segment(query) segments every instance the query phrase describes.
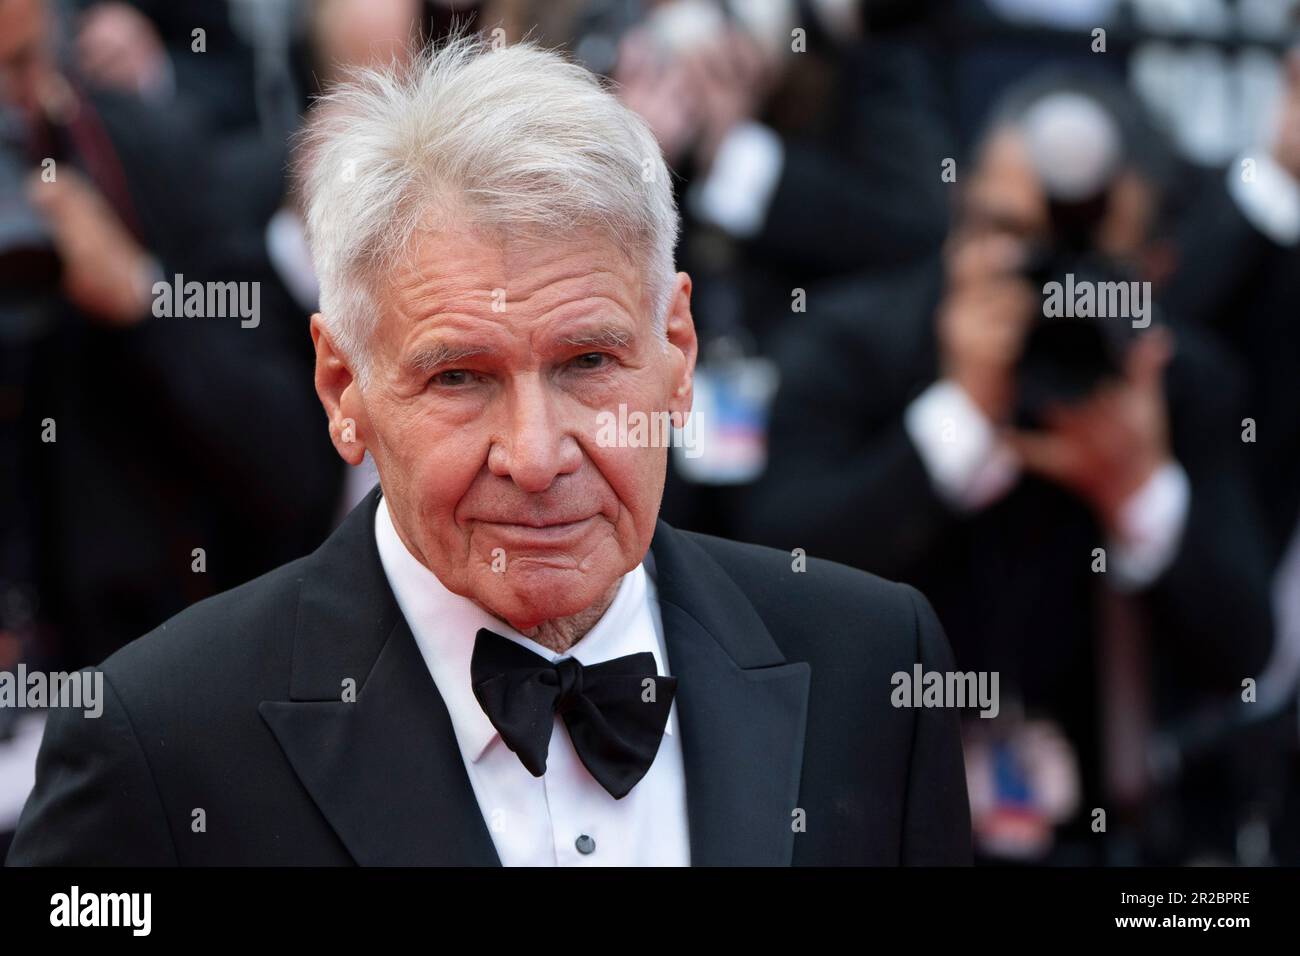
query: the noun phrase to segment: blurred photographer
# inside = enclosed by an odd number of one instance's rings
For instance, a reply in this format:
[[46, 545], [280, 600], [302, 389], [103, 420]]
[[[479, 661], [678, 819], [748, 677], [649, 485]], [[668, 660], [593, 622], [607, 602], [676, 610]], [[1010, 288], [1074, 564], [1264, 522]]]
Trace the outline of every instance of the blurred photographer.
[[764, 465], [768, 408], [775, 383], [772, 336], [788, 323], [803, 324], [790, 307], [792, 292], [834, 277], [900, 269], [930, 256], [941, 246], [948, 224], [947, 188], [934, 173], [942, 157], [951, 155], [936, 61], [936, 24], [949, 5], [941, 0], [800, 0], [671, 0], [659, 3], [587, 3], [573, 30], [575, 53], [594, 69], [612, 76], [621, 99], [648, 122], [672, 170], [684, 220], [677, 261], [692, 274], [701, 342], [695, 405], [702, 430], [695, 457], [674, 454], [665, 495], [665, 515], [698, 529], [729, 536], [737, 531], [737, 487], [752, 480]]
[[[339, 477], [327, 444], [320, 441], [305, 325], [257, 315], [258, 283], [212, 259], [212, 231], [221, 197], [210, 194], [204, 139], [185, 115], [127, 93], [88, 89], [60, 55], [71, 35], [58, 7], [43, 0], [0, 0], [0, 102], [10, 134], [0, 146], [0, 268], [25, 279], [6, 282], [1, 326], [7, 335], [5, 433], [15, 452], [14, 484], [6, 487], [6, 572], [27, 595], [28, 658], [51, 666], [78, 667], [96, 663], [125, 642], [199, 598], [218, 592], [309, 548], [325, 534]], [[211, 291], [178, 315], [170, 307], [193, 282], [211, 289], [218, 281], [252, 312], [229, 315], [229, 299], [213, 310]]]
[[[786, 548], [800, 547], [926, 588], [951, 634], [959, 668], [1000, 674], [1001, 714], [968, 722], [967, 765], [978, 846], [987, 857], [1094, 863], [1170, 853], [1168, 829], [1150, 828], [1144, 847], [1093, 838], [1091, 808], [1110, 808], [1112, 835], [1137, 819], [1154, 784], [1149, 775], [1153, 728], [1208, 701], [1228, 697], [1264, 666], [1272, 637], [1263, 539], [1240, 442], [1240, 379], [1228, 357], [1190, 331], [1175, 339], [1159, 318], [1159, 290], [1172, 265], [1160, 151], [1121, 92], [1080, 78], [1056, 77], [1015, 89], [994, 115], [972, 164], [959, 173], [957, 221], [941, 258], [887, 280], [863, 279], [810, 290], [808, 323], [781, 340], [782, 385], [773, 414], [769, 468], [749, 501], [750, 537]], [[1231, 812], [1205, 841], [1232, 844]]]

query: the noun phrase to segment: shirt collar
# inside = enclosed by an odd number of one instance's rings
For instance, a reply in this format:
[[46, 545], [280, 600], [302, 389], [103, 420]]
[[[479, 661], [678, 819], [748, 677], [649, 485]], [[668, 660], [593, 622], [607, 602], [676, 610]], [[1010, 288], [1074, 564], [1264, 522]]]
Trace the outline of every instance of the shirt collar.
[[[639, 652], [652, 652], [658, 675], [667, 674], [661, 640], [649, 609], [654, 598], [654, 584], [642, 563], [622, 577], [613, 602], [593, 627], [565, 654], [558, 654], [523, 635], [464, 596], [453, 593], [405, 547], [395, 528], [383, 497], [376, 510], [375, 533], [380, 560], [399, 607], [410, 628], [424, 660], [445, 703], [461, 748], [469, 760], [476, 763], [498, 734], [473, 694], [470, 667], [476, 633], [486, 627], [552, 662], [570, 655], [585, 666]], [[672, 735], [674, 721], [670, 719], [664, 731]]]

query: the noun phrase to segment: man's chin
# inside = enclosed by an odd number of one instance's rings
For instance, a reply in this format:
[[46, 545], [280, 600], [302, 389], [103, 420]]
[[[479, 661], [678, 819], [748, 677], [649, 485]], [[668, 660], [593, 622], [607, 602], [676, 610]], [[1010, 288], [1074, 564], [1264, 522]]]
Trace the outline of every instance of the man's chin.
[[602, 575], [599, 581], [594, 580], [591, 572], [570, 567], [560, 568], [521, 560], [477, 589], [476, 602], [518, 631], [526, 632], [545, 622], [574, 616], [586, 611], [605, 597], [621, 575]]

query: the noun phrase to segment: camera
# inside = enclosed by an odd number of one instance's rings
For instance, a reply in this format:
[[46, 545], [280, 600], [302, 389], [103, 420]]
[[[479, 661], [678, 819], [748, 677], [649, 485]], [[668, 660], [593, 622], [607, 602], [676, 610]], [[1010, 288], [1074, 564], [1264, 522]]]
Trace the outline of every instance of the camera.
[[1098, 237], [1113, 202], [1117, 177], [1126, 162], [1125, 137], [1118, 118], [1100, 99], [1074, 89], [1044, 95], [1023, 112], [1019, 121], [1032, 165], [1046, 195], [1048, 218], [1047, 236], [1032, 247], [1020, 274], [1042, 295], [1042, 306], [1029, 328], [1016, 368], [1017, 389], [1016, 422], [1023, 428], [1041, 428], [1050, 406], [1080, 403], [1107, 380], [1117, 380], [1123, 376], [1126, 353], [1137, 329], [1149, 327], [1154, 309], [1149, 282], [1141, 282], [1128, 264], [1102, 252]]
[[[1107, 307], [1107, 290], [1133, 288], [1140, 285], [1123, 265], [1097, 253], [1061, 245], [1043, 245], [1032, 251], [1021, 275], [1043, 296], [1044, 306], [1033, 319], [1015, 369], [1017, 386], [1016, 423], [1023, 428], [1042, 428], [1046, 410], [1055, 405], [1071, 405], [1084, 400], [1106, 381], [1122, 379], [1125, 356], [1136, 332], [1131, 307], [1116, 309]], [[1090, 294], [1093, 306], [1085, 309], [1072, 308], [1079, 292]], [[1051, 310], [1046, 305], [1059, 288], [1063, 309]]]

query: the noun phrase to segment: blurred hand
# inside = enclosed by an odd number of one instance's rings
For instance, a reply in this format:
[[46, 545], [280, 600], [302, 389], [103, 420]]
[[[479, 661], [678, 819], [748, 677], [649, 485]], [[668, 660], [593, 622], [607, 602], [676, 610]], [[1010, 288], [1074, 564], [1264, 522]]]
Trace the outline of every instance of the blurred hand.
[[1280, 107], [1278, 131], [1273, 145], [1273, 154], [1278, 163], [1295, 179], [1300, 180], [1300, 47], [1291, 49], [1285, 60], [1283, 77], [1284, 87]]
[[160, 38], [153, 24], [136, 8], [122, 2], [105, 2], [94, 5], [81, 17], [76, 42], [79, 70], [89, 81], [99, 86], [133, 94], [137, 94], [157, 88], [165, 76], [166, 55]]
[[743, 28], [729, 26], [712, 37], [681, 55], [691, 97], [696, 101], [700, 116], [699, 136], [696, 145], [696, 158], [701, 170], [708, 171], [719, 147], [734, 126], [755, 116], [770, 91], [777, 73], [777, 64]]
[[1002, 422], [1008, 418], [1015, 395], [1014, 369], [1028, 328], [1039, 302], [1032, 287], [1015, 270], [1025, 255], [1020, 243], [1000, 235], [958, 241], [947, 257], [947, 289], [938, 311], [938, 334], [942, 375], [961, 387], [991, 421]]
[[150, 260], [147, 252], [138, 244], [110, 206], [88, 181], [70, 169], [59, 168], [57, 181], [43, 182], [37, 172], [28, 181], [28, 199], [47, 219], [63, 263], [63, 283], [65, 295], [81, 310], [102, 323], [121, 326], [134, 324], [148, 315], [151, 301]]
[[687, 73], [680, 60], [663, 60], [643, 27], [631, 32], [622, 41], [613, 78], [617, 84], [617, 94], [624, 104], [643, 118], [655, 136], [670, 166], [677, 166], [697, 134], [700, 120], [697, 108], [697, 101], [688, 88]]
[[1172, 354], [1172, 337], [1165, 328], [1153, 328], [1134, 342], [1128, 353], [1124, 381], [1104, 386], [1080, 404], [1048, 410], [1048, 428], [1044, 433], [1014, 433], [1010, 439], [1025, 468], [1074, 491], [1091, 506], [1108, 528], [1117, 530], [1121, 508], [1161, 466], [1173, 460], [1169, 444], [1167, 412], [1161, 374]]

